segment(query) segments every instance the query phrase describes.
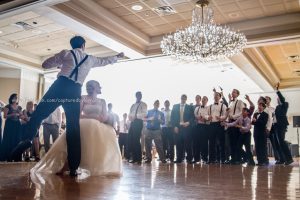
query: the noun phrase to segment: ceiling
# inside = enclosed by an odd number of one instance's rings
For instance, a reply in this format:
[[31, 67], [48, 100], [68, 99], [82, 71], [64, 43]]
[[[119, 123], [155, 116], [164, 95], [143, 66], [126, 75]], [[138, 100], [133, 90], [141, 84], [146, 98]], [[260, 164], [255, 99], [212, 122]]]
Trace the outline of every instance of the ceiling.
[[[5, 46], [14, 48], [22, 51], [27, 52], [33, 55], [41, 57], [46, 57], [57, 53], [63, 49], [70, 48], [69, 39], [77, 34], [60, 25], [55, 23], [51, 20], [36, 13], [30, 11], [15, 16], [0, 20], [0, 29], [2, 33], [0, 35], [0, 44]], [[87, 42], [86, 47], [88, 49], [97, 48], [101, 48], [103, 52], [108, 53], [115, 53], [110, 50], [87, 38], [86, 37]], [[22, 26], [15, 25], [19, 22], [23, 22], [28, 24], [28, 30]], [[93, 52], [94, 55], [98, 53]]]
[[[155, 36], [176, 30], [177, 27], [186, 26], [191, 23], [192, 10], [195, 8], [195, 1], [185, 0], [106, 0], [95, 0], [95, 2], [134, 26], [143, 32], [150, 36]], [[217, 23], [222, 24], [248, 20], [277, 15], [281, 15], [300, 11], [299, 0], [212, 0], [210, 5], [214, 11], [215, 21]], [[165, 15], [160, 15], [153, 10], [153, 9], [165, 5], [170, 5], [176, 12], [175, 14]], [[144, 8], [139, 11], [134, 11], [131, 7], [134, 5], [140, 5]]]
[[[196, 0], [44, 0], [43, 5], [48, 7], [37, 6], [33, 8], [29, 6], [25, 9], [16, 7], [9, 17], [0, 17], [0, 47], [0, 57], [13, 58], [19, 62], [23, 61], [30, 65], [38, 67], [43, 59], [56, 53], [65, 48], [69, 48], [68, 39], [75, 34], [84, 35], [87, 40], [88, 52], [99, 56], [110, 55], [123, 50], [129, 58], [138, 58], [142, 56], [161, 55], [160, 42], [164, 34], [175, 31], [177, 28], [186, 26], [191, 23], [191, 16]], [[300, 87], [300, 73], [296, 72], [300, 67], [300, 59], [291, 60], [291, 56], [300, 57], [300, 0], [210, 0], [210, 5], [214, 11], [215, 22], [219, 24], [225, 24], [244, 33], [248, 40], [247, 48], [241, 54], [230, 59], [254, 80], [259, 74], [271, 87], [280, 81], [283, 88]], [[172, 14], [160, 14], [155, 11], [155, 7], [170, 6], [176, 12]], [[33, 27], [28, 30], [22, 30], [13, 24], [22, 20]], [[142, 5], [142, 10], [136, 11], [131, 8], [135, 5]], [[0, 12], [6, 9], [0, 3]], [[16, 3], [16, 0], [10, 2]]]
[[266, 58], [270, 63], [275, 70], [280, 79], [284, 79], [295, 78], [299, 77], [299, 73], [296, 72], [299, 71], [300, 73], [300, 58], [294, 57], [295, 56], [299, 55], [300, 49], [300, 42], [295, 42], [293, 43], [288, 43], [284, 44], [276, 45], [261, 47], [263, 53]]

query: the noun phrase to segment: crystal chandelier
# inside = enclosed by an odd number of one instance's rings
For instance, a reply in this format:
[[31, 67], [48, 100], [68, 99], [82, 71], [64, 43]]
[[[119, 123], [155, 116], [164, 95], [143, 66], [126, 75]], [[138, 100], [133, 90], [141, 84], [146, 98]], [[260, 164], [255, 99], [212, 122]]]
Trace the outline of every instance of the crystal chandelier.
[[188, 27], [179, 29], [175, 33], [164, 36], [161, 42], [161, 47], [163, 54], [175, 56], [176, 58], [188, 61], [207, 62], [215, 60], [223, 59], [227, 57], [230, 57], [242, 51], [246, 44], [247, 40], [244, 34], [234, 31], [225, 25], [225, 27], [215, 24], [213, 20], [213, 11], [208, 5], [208, 0], [199, 0], [196, 4], [192, 17], [192, 24]]

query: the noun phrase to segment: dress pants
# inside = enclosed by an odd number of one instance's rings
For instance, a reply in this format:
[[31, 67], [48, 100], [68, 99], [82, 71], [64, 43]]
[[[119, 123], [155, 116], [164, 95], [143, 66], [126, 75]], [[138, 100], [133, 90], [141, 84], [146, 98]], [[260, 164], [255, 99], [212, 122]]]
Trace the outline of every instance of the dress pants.
[[162, 136], [162, 132], [160, 129], [156, 130], [145, 129], [145, 138], [146, 154], [146, 158], [149, 162], [150, 161], [152, 160], [152, 156], [151, 152], [152, 148], [152, 140], [154, 140], [155, 146], [157, 151], [159, 155], [159, 157], [161, 161], [165, 161], [165, 155], [163, 149], [162, 139], [161, 134]]
[[[209, 142], [209, 161], [212, 162], [216, 162], [218, 157], [219, 161], [224, 162], [225, 160], [225, 138], [224, 129], [221, 125], [220, 122], [213, 122], [209, 124], [209, 134], [208, 138]], [[219, 151], [216, 150], [218, 149]], [[217, 154], [218, 151], [218, 156]]]
[[134, 119], [136, 120], [132, 121], [130, 127], [128, 135], [128, 150], [132, 157], [133, 162], [140, 162], [142, 161], [141, 142], [141, 137], [143, 126], [143, 121], [140, 119]]
[[220, 122], [217, 122], [215, 126], [216, 136], [216, 157], [217, 161], [224, 162], [225, 162], [226, 158], [225, 153], [225, 132], [224, 127], [221, 126]]
[[46, 151], [47, 153], [50, 148], [50, 135], [52, 135], [53, 144], [58, 137], [59, 135], [59, 125], [57, 124], [50, 124], [44, 123], [43, 126], [43, 133], [44, 141], [45, 153]]
[[[245, 158], [248, 163], [254, 164], [253, 156], [251, 150], [251, 132], [246, 132], [248, 133], [242, 133], [239, 135], [238, 144], [237, 142], [238, 148], [238, 149], [242, 149], [243, 146], [245, 146]], [[241, 160], [242, 155], [241, 154], [242, 151], [239, 151], [236, 157], [237, 157], [237, 161], [240, 162]]]
[[291, 153], [289, 149], [288, 145], [285, 140], [285, 136], [287, 128], [286, 127], [282, 127], [277, 124], [275, 125], [276, 147], [279, 153], [280, 159], [280, 161], [286, 162], [294, 160], [292, 158], [292, 157]]
[[81, 85], [65, 77], [60, 76], [51, 86], [42, 99], [33, 113], [27, 125], [27, 129], [25, 133], [25, 138], [31, 140], [33, 139], [43, 119], [47, 118], [57, 107], [62, 106], [66, 114], [66, 136], [67, 144], [68, 160], [69, 168], [72, 172], [77, 169], [80, 163], [81, 156], [80, 133], [80, 127], [79, 123], [80, 113], [81, 86]]
[[122, 154], [123, 150], [123, 146], [124, 148], [124, 158], [128, 160], [129, 159], [128, 146], [128, 133], [120, 133], [119, 136], [118, 141], [121, 154]]
[[277, 142], [276, 133], [275, 125], [272, 125], [271, 132], [270, 130], [269, 137], [273, 150], [274, 156], [276, 161], [281, 161], [280, 156], [280, 152], [279, 154], [278, 148], [276, 142]]
[[231, 162], [236, 162], [237, 160], [236, 156], [238, 152], [242, 151], [240, 150], [242, 149], [239, 149], [237, 144], [240, 133], [239, 128], [233, 127], [229, 127], [227, 131], [229, 135], [230, 144], [230, 148]]
[[268, 162], [267, 151], [267, 133], [266, 135], [265, 130], [261, 130], [257, 131], [254, 131], [254, 135], [255, 147], [257, 158], [258, 164], [264, 164]]
[[176, 147], [176, 160], [177, 162], [181, 162], [184, 160], [185, 156], [185, 151], [187, 155], [186, 159], [188, 162], [192, 162], [193, 156], [192, 135], [191, 128], [190, 126], [186, 127], [180, 126], [179, 129], [179, 133], [175, 133]]
[[198, 124], [194, 127], [193, 142], [193, 148], [194, 162], [199, 162], [201, 159], [201, 144], [202, 140], [201, 136], [202, 132], [202, 124]]
[[166, 158], [171, 160], [172, 162], [174, 159], [174, 135], [173, 128], [171, 127], [163, 127], [162, 129], [162, 133], [163, 149]]

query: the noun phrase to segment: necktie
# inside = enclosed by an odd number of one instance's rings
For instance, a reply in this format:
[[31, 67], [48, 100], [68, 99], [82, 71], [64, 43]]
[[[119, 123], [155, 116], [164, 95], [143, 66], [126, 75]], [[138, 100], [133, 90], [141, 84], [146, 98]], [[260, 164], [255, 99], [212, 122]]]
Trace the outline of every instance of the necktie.
[[170, 112], [169, 111], [165, 111], [166, 114], [165, 121], [166, 126], [169, 127], [170, 121]]
[[137, 107], [136, 109], [135, 116], [136, 120], [137, 119], [137, 115], [139, 107], [141, 103], [142, 102], [140, 102]]
[[180, 123], [183, 123], [184, 122], [183, 118], [184, 106], [185, 105], [180, 105]]

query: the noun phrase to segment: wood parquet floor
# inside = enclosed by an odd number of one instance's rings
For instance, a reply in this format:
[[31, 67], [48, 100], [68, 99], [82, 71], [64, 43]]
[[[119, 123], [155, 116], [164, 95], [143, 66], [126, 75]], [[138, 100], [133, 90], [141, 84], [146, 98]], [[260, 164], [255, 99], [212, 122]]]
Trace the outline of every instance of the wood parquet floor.
[[267, 167], [234, 166], [226, 165], [217, 165], [163, 164], [157, 162], [150, 164], [135, 165], [124, 162], [123, 168], [124, 172], [122, 177], [91, 177], [85, 178], [80, 176], [75, 179], [68, 176], [58, 176], [54, 175], [42, 176], [36, 176], [33, 182], [29, 175], [29, 170], [35, 163], [5, 163], [0, 164], [0, 199], [6, 200], [15, 199], [19, 200], [36, 199], [71, 200], [82, 199], [86, 200], [103, 199], [129, 200], [134, 199], [148, 200], [171, 199], [211, 199], [252, 200], [256, 199], [260, 200], [273, 199], [271, 200], [300, 199], [300, 184], [299, 159], [290, 166], [278, 166], [271, 164]]

